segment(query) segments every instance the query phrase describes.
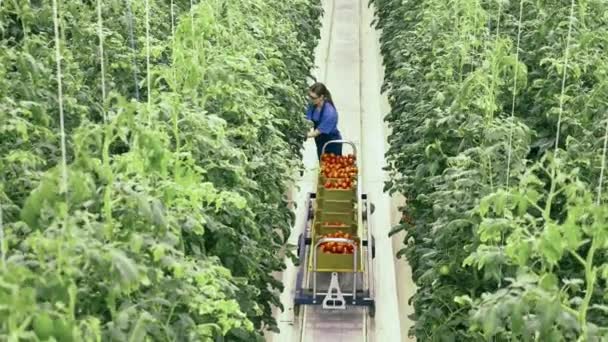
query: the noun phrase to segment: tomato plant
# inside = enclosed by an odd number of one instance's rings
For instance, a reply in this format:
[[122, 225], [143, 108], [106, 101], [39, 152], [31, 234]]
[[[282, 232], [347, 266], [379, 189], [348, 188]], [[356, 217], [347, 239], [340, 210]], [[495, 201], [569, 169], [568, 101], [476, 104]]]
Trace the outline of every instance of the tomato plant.
[[381, 30], [381, 49], [386, 73], [383, 88], [392, 107], [386, 118], [391, 128], [387, 156], [390, 178], [384, 190], [407, 196], [401, 223], [392, 232], [405, 231], [404, 248], [397, 255], [408, 258], [418, 290], [412, 299], [415, 310], [413, 333], [419, 341], [552, 340], [601, 340], [606, 338], [605, 287], [601, 272], [606, 266], [602, 228], [589, 229], [602, 226], [605, 197], [603, 177], [605, 148], [605, 105], [597, 99], [606, 95], [606, 46], [602, 43], [608, 35], [605, 24], [606, 3], [598, 1], [568, 1], [546, 2], [477, 0], [473, 1], [412, 1], [372, 0], [376, 10], [375, 26]]
[[[283, 286], [272, 275], [284, 268], [282, 255], [293, 219], [284, 195], [291, 180], [286, 177], [300, 166], [300, 153], [306, 132], [303, 109], [306, 86], [319, 33], [320, 2], [293, 0], [279, 2], [262, 0], [238, 1], [185, 1], [56, 1], [57, 17], [51, 2], [0, 1], [0, 229], [3, 233], [0, 266], [0, 340], [43, 340], [51, 336], [60, 341], [187, 340], [211, 341], [223, 336], [232, 341], [260, 341], [264, 329], [277, 330], [270, 310], [280, 304], [278, 295]], [[57, 61], [62, 68], [62, 97], [58, 97]], [[65, 169], [60, 144], [64, 135], [66, 143]], [[59, 121], [59, 103], [65, 114], [64, 126]]]

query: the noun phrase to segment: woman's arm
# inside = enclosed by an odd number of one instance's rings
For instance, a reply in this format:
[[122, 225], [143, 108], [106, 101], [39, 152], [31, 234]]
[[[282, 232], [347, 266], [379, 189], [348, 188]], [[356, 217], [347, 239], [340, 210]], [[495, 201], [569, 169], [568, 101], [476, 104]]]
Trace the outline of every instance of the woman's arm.
[[327, 107], [322, 118], [317, 126], [317, 131], [321, 134], [330, 134], [337, 129], [338, 120], [338, 116], [336, 110], [330, 103], [325, 106]]

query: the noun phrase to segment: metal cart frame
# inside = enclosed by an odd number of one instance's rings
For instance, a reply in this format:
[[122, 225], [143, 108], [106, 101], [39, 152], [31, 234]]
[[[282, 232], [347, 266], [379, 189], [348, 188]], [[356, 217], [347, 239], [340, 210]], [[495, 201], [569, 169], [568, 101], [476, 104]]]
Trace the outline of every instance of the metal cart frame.
[[[375, 245], [369, 220], [371, 205], [368, 200], [368, 196], [362, 193], [361, 171], [357, 173], [357, 223], [362, 233], [360, 251], [354, 240], [335, 238], [322, 238], [312, 246], [313, 232], [312, 222], [314, 218], [313, 202], [316, 198], [316, 193], [308, 193], [306, 201], [306, 219], [300, 231], [297, 249], [299, 267], [297, 276], [294, 303], [294, 313], [297, 317], [301, 305], [322, 305], [324, 309], [346, 309], [347, 305], [368, 307], [368, 313], [372, 318], [375, 314], [373, 264], [372, 260], [375, 256]], [[354, 247], [352, 292], [343, 292], [339, 285], [337, 272], [327, 272], [317, 271], [317, 251], [320, 244], [326, 242], [339, 242], [352, 244]], [[331, 273], [331, 281], [326, 292], [319, 292], [318, 287], [317, 273]], [[330, 144], [334, 143], [347, 144], [351, 146], [354, 154], [358, 159], [356, 146], [352, 142], [344, 140], [335, 140], [327, 142], [323, 147], [321, 152], [325, 154], [325, 148]], [[357, 263], [362, 263], [361, 271], [357, 271]], [[361, 282], [357, 281], [358, 276], [362, 277]], [[308, 273], [311, 268], [312, 276]], [[358, 260], [363, 257], [366, 260]]]

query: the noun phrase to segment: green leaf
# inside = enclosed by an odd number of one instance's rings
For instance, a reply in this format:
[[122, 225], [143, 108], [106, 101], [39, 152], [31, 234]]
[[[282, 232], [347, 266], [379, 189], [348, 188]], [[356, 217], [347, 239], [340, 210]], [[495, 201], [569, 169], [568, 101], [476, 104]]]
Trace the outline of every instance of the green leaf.
[[552, 223], [547, 223], [544, 231], [543, 232], [540, 247], [543, 255], [549, 264], [555, 265], [561, 259], [563, 251], [562, 242], [562, 238], [557, 225]]
[[547, 273], [542, 275], [540, 279], [539, 284], [541, 288], [547, 291], [554, 291], [558, 289], [558, 279], [556, 275], [552, 273]]
[[121, 251], [115, 249], [111, 249], [110, 253], [112, 260], [113, 267], [119, 272], [121, 282], [126, 285], [134, 285], [138, 283], [139, 278], [139, 274], [137, 266], [133, 260], [128, 257]]

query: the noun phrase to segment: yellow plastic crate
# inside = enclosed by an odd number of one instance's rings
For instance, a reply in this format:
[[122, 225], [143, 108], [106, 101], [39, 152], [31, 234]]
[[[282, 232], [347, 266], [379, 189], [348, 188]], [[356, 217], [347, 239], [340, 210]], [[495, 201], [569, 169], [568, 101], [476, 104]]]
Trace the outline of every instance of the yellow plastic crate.
[[348, 200], [352, 201], [356, 201], [356, 196], [357, 190], [356, 188], [352, 189], [325, 189], [323, 185], [317, 189], [317, 200], [320, 199], [331, 200], [344, 201]]
[[[315, 234], [324, 235], [341, 231], [352, 235], [356, 235], [358, 230], [358, 226], [356, 222], [356, 218], [353, 218], [349, 212], [345, 215], [340, 215], [340, 213], [335, 214], [332, 218], [339, 217], [345, 217], [350, 219], [338, 219], [328, 220], [323, 218], [330, 216], [330, 218], [332, 213], [323, 213], [315, 217], [313, 225], [313, 230]], [[344, 224], [344, 226], [331, 225], [337, 222]]]
[[316, 198], [317, 208], [318, 211], [331, 212], [352, 212], [355, 207], [355, 203], [352, 199], [343, 200], [339, 200], [327, 199], [323, 196], [321, 196]]
[[[322, 252], [321, 247], [317, 248], [317, 265], [316, 272], [337, 272], [346, 273], [353, 272], [354, 268], [354, 260], [355, 254], [335, 254]], [[363, 269], [363, 260], [361, 251], [361, 242], [359, 238], [355, 237], [357, 248], [357, 257], [356, 272], [361, 272]], [[309, 271], [314, 270], [314, 260], [310, 252], [309, 267]], [[321, 236], [322, 235], [317, 235], [312, 242], [312, 249]]]

